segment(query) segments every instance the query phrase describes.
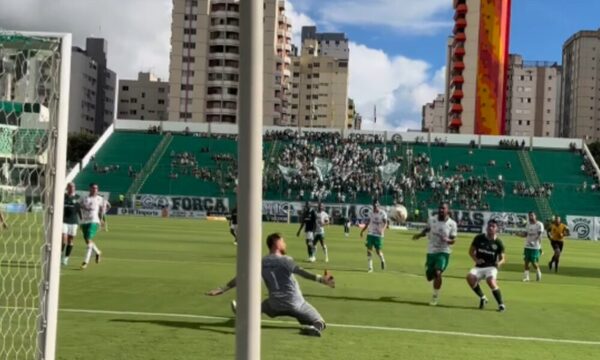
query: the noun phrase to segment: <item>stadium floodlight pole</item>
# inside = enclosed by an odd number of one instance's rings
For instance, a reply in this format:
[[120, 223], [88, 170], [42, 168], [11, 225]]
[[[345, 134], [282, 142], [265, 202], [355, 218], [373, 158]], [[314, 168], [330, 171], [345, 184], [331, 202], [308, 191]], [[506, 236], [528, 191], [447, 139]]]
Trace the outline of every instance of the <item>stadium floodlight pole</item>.
[[240, 87], [238, 133], [238, 149], [239, 179], [237, 200], [239, 216], [239, 231], [242, 239], [238, 242], [237, 271], [236, 357], [237, 360], [260, 360], [261, 332], [261, 291], [262, 197], [262, 135], [263, 113], [263, 43], [264, 17], [263, 0], [240, 0]]

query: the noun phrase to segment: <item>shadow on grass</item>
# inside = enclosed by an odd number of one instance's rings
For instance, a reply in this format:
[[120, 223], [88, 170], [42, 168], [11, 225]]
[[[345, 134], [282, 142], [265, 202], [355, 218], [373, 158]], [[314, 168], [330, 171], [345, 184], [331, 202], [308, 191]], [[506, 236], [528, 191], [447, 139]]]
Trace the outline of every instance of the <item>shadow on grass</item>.
[[[376, 298], [364, 298], [358, 297], [338, 296], [318, 295], [308, 294], [304, 294], [305, 297], [310, 298], [319, 298], [335, 300], [357, 301], [364, 302], [387, 303], [402, 304], [416, 306], [432, 307], [428, 302], [424, 302], [404, 300], [396, 297], [392, 297], [388, 296]], [[470, 310], [477, 309], [472, 306], [461, 306], [451, 305], [439, 304], [435, 307], [442, 308], [467, 309]]]
[[[144, 320], [122, 319], [112, 319], [111, 322], [137, 324], [149, 324], [173, 328], [196, 330], [206, 331], [211, 332], [228, 335], [235, 335], [235, 319], [229, 319], [222, 322], [199, 322], [163, 320]], [[270, 325], [262, 324], [261, 329], [288, 329], [299, 330], [299, 326], [283, 325]]]
[[[600, 278], [600, 268], [591, 268], [568, 266], [559, 266], [558, 275], [576, 277]], [[511, 264], [506, 264], [499, 270], [501, 271], [522, 273], [524, 270], [524, 265], [521, 263], [509, 263]], [[548, 267], [547, 261], [541, 261], [540, 266], [543, 273], [554, 273], [554, 269], [550, 271]], [[533, 274], [535, 273], [532, 266], [530, 270]]]

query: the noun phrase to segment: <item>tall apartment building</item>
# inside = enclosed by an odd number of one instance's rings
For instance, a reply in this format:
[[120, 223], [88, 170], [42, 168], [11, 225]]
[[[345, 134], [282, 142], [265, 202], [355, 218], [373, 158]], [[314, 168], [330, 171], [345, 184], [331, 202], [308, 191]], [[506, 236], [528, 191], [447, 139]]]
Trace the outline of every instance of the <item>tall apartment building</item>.
[[168, 120], [168, 105], [169, 83], [162, 81], [151, 73], [139, 72], [137, 80], [119, 80], [118, 111], [118, 117], [121, 119], [144, 120], [156, 120], [163, 121]]
[[446, 122], [447, 116], [447, 106], [446, 99], [444, 94], [438, 94], [435, 100], [430, 103], [425, 104], [422, 109], [422, 131], [426, 132], [443, 133], [448, 132]]
[[448, 92], [446, 97], [449, 101], [449, 130], [456, 133], [497, 135], [504, 133], [505, 119], [506, 76], [508, 68], [508, 50], [511, 0], [454, 0], [455, 13], [454, 17], [455, 25], [453, 30], [452, 57], [448, 82]]
[[115, 116], [116, 73], [107, 68], [107, 42], [100, 38], [87, 38], [85, 50], [78, 47], [72, 47], [71, 65], [69, 118], [68, 133], [81, 133], [100, 134], [111, 125]]
[[507, 95], [506, 134], [514, 136], [558, 137], [558, 128], [559, 100], [561, 81], [561, 67], [557, 63], [534, 61], [524, 61], [520, 55], [510, 55], [509, 77]]
[[[173, 0], [170, 70], [169, 120], [174, 121], [238, 123], [238, 104], [240, 53], [240, 0]], [[285, 0], [265, 0], [264, 21], [265, 25], [264, 42], [264, 125], [287, 125], [290, 119], [288, 102], [289, 92], [291, 53], [291, 25], [285, 15]]]
[[584, 138], [589, 141], [595, 141], [600, 140], [600, 56], [600, 29], [595, 31], [581, 31], [568, 38], [563, 46], [563, 71], [561, 93], [560, 116], [561, 120], [559, 134], [564, 137], [579, 138]]
[[348, 110], [348, 67], [349, 57], [348, 40], [344, 33], [317, 33], [315, 27], [304, 27], [302, 31], [302, 48], [299, 56], [293, 56], [293, 74], [291, 108], [292, 114], [291, 123], [304, 127], [345, 128], [351, 128], [355, 127], [354, 121], [349, 119]]

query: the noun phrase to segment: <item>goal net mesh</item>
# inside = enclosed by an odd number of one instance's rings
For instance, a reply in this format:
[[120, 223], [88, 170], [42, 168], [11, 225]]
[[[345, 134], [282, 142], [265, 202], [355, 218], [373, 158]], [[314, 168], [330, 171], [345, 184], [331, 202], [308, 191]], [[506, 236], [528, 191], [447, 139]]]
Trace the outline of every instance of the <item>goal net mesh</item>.
[[0, 359], [42, 359], [44, 350], [44, 334], [46, 323], [46, 298], [48, 283], [52, 194], [55, 180], [53, 174], [55, 141], [58, 121], [58, 105], [60, 90], [61, 38], [49, 36], [30, 36], [0, 31], [0, 210], [4, 219], [0, 233]]

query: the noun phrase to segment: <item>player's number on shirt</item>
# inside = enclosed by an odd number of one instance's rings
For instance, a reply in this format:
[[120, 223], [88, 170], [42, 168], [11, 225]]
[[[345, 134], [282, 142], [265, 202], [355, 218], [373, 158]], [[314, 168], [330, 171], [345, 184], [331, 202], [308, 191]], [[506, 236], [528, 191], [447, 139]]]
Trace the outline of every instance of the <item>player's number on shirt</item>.
[[277, 290], [280, 290], [279, 285], [277, 281], [275, 273], [272, 270], [270, 273], [273, 278], [274, 283]]

